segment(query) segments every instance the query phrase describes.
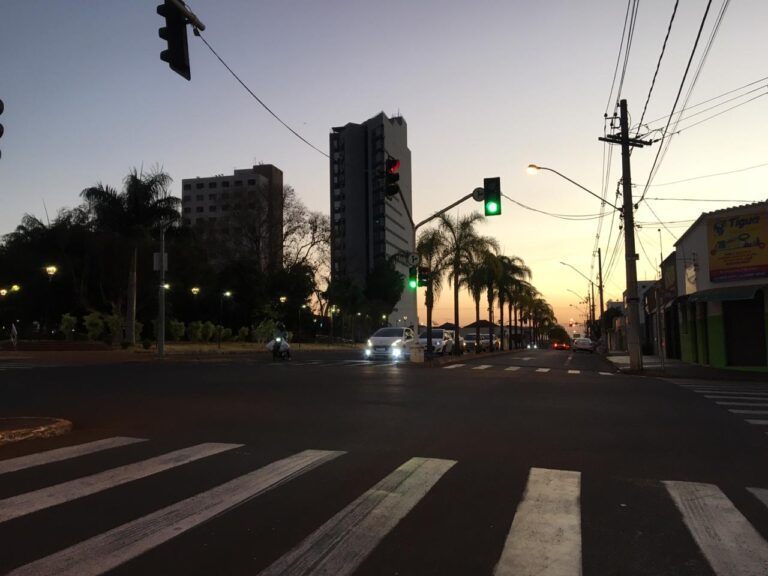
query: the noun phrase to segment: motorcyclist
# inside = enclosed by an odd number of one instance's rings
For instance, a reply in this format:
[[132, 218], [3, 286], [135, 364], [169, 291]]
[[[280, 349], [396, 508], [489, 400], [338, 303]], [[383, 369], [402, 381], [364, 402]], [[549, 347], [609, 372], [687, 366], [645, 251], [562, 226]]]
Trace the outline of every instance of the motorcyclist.
[[288, 334], [285, 326], [282, 322], [278, 322], [275, 328], [274, 341], [278, 351], [282, 352], [284, 351], [286, 357], [290, 359], [290, 350], [288, 346]]

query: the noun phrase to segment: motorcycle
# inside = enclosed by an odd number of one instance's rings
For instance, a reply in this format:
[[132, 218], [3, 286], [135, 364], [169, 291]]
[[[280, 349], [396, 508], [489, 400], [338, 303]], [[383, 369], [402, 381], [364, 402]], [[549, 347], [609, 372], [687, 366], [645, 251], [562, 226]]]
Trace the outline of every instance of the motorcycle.
[[282, 359], [289, 360], [291, 357], [289, 344], [286, 338], [282, 335], [275, 335], [275, 337], [266, 345], [268, 350], [272, 352], [273, 359]]

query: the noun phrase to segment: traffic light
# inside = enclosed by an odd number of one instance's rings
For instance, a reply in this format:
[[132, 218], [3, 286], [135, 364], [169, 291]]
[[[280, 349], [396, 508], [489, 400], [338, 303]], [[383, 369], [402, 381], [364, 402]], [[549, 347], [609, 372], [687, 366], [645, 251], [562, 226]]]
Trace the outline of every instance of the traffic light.
[[[2, 114], [4, 109], [4, 105], [2, 100], [0, 100], [0, 115]], [[4, 128], [2, 124], [0, 124], [0, 138], [1, 138], [4, 132]], [[1, 156], [1, 151], [0, 153], [0, 158]]]
[[416, 290], [419, 284], [417, 269], [417, 267], [409, 267], [409, 275], [407, 284], [409, 289]]
[[165, 27], [159, 28], [159, 37], [167, 41], [168, 48], [160, 53], [161, 60], [167, 62], [172, 70], [188, 80], [191, 79], [186, 27], [187, 21], [185, 16], [175, 3], [170, 0], [164, 0], [164, 3], [157, 7], [157, 13], [165, 18]]
[[429, 282], [429, 269], [426, 267], [418, 267], [418, 286], [420, 287], [427, 286]]
[[389, 197], [397, 195], [400, 191], [398, 183], [400, 176], [399, 172], [401, 163], [400, 160], [389, 156], [386, 161], [385, 188], [385, 195]]
[[501, 214], [501, 197], [500, 180], [499, 176], [494, 178], [484, 178], [484, 202], [485, 216], [495, 216]]

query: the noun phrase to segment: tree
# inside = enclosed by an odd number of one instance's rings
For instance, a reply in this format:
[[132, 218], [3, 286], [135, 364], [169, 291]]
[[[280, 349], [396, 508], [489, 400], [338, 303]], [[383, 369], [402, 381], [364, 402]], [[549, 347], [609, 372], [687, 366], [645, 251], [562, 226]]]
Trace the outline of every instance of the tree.
[[[515, 288], [520, 282], [530, 279], [532, 273], [520, 257], [500, 255], [499, 259], [501, 267], [501, 273], [498, 285], [498, 295], [500, 316], [501, 336], [501, 349], [504, 350], [503, 326], [504, 328], [504, 308], [505, 302], [512, 302], [514, 298]], [[509, 348], [511, 349], [512, 334], [511, 323], [511, 308], [510, 310]]]
[[84, 190], [80, 195], [86, 200], [88, 209], [98, 230], [108, 235], [115, 235], [126, 244], [129, 254], [126, 321], [125, 329], [128, 342], [135, 345], [139, 248], [148, 242], [153, 232], [178, 222], [181, 218], [178, 210], [180, 199], [168, 195], [168, 188], [172, 181], [171, 177], [159, 169], [155, 169], [147, 174], [139, 173], [134, 167], [125, 179], [123, 192], [119, 193], [113, 188], [101, 184]]
[[[446, 239], [441, 229], [428, 229], [421, 233], [417, 242], [416, 250], [419, 257], [419, 265], [428, 269], [429, 279], [426, 288], [425, 304], [427, 313], [426, 323], [427, 329], [427, 347], [431, 352], [432, 346], [431, 332], [432, 326], [432, 315], [435, 299], [439, 297], [442, 285], [442, 278], [445, 272], [445, 255]], [[458, 342], [458, 331], [456, 337]]]
[[[454, 325], [459, 331], [459, 291], [461, 286], [466, 283], [462, 281], [475, 255], [487, 246], [498, 247], [495, 240], [479, 236], [475, 228], [476, 223], [485, 218], [478, 211], [466, 216], [453, 218], [448, 214], [440, 215], [439, 227], [446, 239], [443, 255], [449, 280], [453, 287], [454, 297]], [[456, 353], [460, 352], [459, 347], [456, 347]]]
[[[376, 263], [366, 278], [366, 286], [363, 292], [368, 314], [373, 318], [391, 314], [395, 306], [400, 299], [404, 285], [404, 276], [396, 270], [392, 260], [383, 260]], [[349, 309], [349, 313], [360, 311]]]

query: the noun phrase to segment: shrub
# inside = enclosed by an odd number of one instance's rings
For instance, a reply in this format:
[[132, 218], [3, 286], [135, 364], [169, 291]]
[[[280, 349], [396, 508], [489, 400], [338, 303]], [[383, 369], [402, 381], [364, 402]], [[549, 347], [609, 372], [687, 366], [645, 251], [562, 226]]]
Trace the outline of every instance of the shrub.
[[198, 342], [202, 340], [202, 323], [198, 321], [194, 321], [189, 323], [186, 330], [188, 339], [193, 342]]
[[104, 323], [101, 316], [98, 312], [92, 312], [83, 318], [88, 339], [94, 341], [99, 339], [102, 335], [104, 331]]
[[120, 342], [122, 338], [123, 326], [123, 320], [121, 316], [114, 314], [104, 316], [104, 320], [107, 330], [105, 337], [109, 343], [116, 344]]
[[75, 331], [77, 324], [77, 317], [70, 314], [66, 313], [62, 315], [60, 323], [60, 330], [64, 335], [66, 340], [70, 341], [74, 339]]
[[213, 336], [215, 331], [215, 327], [213, 323], [207, 320], [202, 326], [201, 334], [201, 338], [203, 342], [209, 342]]
[[185, 326], [184, 322], [175, 320], [170, 320], [168, 327], [169, 336], [172, 341], [178, 341], [182, 339], [184, 335], [185, 331]]
[[274, 320], [270, 319], [265, 319], [257, 326], [253, 332], [253, 337], [256, 342], [263, 343], [271, 339], [276, 330], [276, 324]]
[[242, 326], [238, 331], [237, 337], [238, 341], [243, 341], [243, 342], [247, 341], [250, 333], [250, 331], [248, 327]]
[[222, 340], [227, 341], [233, 340], [232, 339], [233, 333], [232, 329], [228, 328], [224, 328], [222, 332]]

